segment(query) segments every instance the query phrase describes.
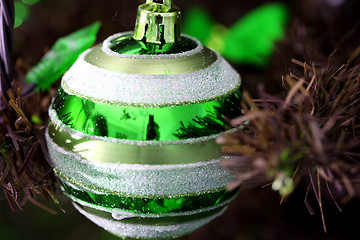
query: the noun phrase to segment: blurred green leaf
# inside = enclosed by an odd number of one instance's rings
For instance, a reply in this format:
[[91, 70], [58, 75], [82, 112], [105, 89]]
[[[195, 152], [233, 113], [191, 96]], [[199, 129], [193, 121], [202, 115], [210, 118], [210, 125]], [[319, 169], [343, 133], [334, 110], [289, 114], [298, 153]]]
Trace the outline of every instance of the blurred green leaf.
[[26, 78], [27, 82], [35, 83], [37, 87], [43, 90], [49, 89], [53, 82], [61, 77], [71, 66], [77, 59], [80, 54], [93, 45], [96, 40], [96, 36], [101, 25], [101, 22], [96, 22], [71, 34], [65, 37], [58, 39], [52, 48], [40, 61], [32, 70], [27, 73]]
[[15, 1], [14, 4], [14, 11], [15, 15], [14, 20], [14, 28], [16, 28], [20, 26], [28, 16], [29, 15], [29, 11], [28, 7], [21, 2], [17, 1]]
[[31, 122], [35, 124], [39, 124], [39, 125], [43, 124], [43, 121], [40, 119], [42, 118], [40, 118], [36, 115], [32, 115], [31, 118]]
[[35, 4], [39, 2], [39, 0], [21, 0], [24, 4], [31, 5]]
[[278, 3], [270, 3], [261, 6], [251, 11], [232, 26], [231, 25], [229, 33], [225, 39], [224, 50], [223, 55], [233, 62], [252, 64], [261, 66], [266, 64], [268, 59], [272, 53], [274, 48], [274, 42], [283, 38], [288, 17], [288, 9], [284, 4]]
[[289, 11], [285, 5], [280, 3], [269, 3], [254, 9], [241, 18], [227, 30], [223, 25], [216, 23], [204, 9], [198, 8], [191, 9], [185, 16], [183, 28], [184, 32], [199, 39], [203, 44], [217, 51], [229, 60], [235, 63], [249, 64], [257, 66], [262, 66], [266, 65], [273, 51], [275, 42], [282, 39], [285, 34], [285, 27], [288, 19]]
[[211, 33], [212, 30], [215, 24], [215, 22], [209, 14], [203, 8], [199, 7], [195, 7], [188, 10], [186, 14], [184, 20], [182, 27], [183, 31], [183, 32], [196, 38], [204, 44], [206, 44], [206, 43], [210, 37]]

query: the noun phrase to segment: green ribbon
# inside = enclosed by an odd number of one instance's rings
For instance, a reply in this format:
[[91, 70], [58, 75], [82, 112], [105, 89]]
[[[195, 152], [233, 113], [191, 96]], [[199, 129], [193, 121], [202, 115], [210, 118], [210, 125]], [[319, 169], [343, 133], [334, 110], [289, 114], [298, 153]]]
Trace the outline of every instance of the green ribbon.
[[81, 137], [70, 133], [60, 126], [50, 121], [48, 128], [50, 138], [60, 147], [67, 151], [80, 154], [82, 158], [89, 160], [87, 161], [106, 163], [133, 164], [186, 164], [198, 162], [221, 157], [221, 150], [220, 146], [216, 144], [214, 139], [208, 141], [190, 144], [180, 144], [160, 145], [158, 146], [154, 145], [136, 146], [138, 145], [123, 144]]

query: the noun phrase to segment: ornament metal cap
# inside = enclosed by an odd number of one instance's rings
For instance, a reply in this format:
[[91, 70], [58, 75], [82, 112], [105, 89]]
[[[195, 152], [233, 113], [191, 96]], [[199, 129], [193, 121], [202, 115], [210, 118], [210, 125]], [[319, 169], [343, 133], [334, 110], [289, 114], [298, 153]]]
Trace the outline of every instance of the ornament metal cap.
[[145, 4], [143, 4], [138, 7], [138, 11], [137, 18], [133, 35], [133, 38], [137, 40], [143, 40], [150, 43], [162, 44], [169, 43], [173, 43], [179, 40], [181, 32], [180, 29], [181, 13], [179, 8], [173, 5], [172, 0], [147, 0]]

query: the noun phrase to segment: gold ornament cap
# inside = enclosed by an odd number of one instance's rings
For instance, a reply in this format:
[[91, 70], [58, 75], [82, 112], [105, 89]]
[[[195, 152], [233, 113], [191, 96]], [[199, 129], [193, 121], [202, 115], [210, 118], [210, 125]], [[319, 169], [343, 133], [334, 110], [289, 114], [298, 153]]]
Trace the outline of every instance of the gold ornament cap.
[[145, 4], [143, 4], [138, 7], [138, 11], [137, 18], [133, 35], [133, 38], [137, 40], [143, 40], [146, 42], [160, 44], [173, 43], [179, 40], [181, 33], [180, 29], [181, 21], [181, 13], [179, 8], [173, 5], [172, 0], [147, 0]]

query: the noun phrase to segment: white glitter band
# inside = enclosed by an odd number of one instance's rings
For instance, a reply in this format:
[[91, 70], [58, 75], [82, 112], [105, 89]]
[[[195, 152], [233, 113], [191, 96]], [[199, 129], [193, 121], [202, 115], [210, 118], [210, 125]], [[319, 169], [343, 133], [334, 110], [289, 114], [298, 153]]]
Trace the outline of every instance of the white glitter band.
[[236, 71], [217, 53], [217, 60], [211, 65], [204, 69], [189, 73], [173, 75], [143, 75], [122, 73], [114, 72], [100, 68], [85, 61], [84, 57], [91, 49], [81, 54], [77, 61], [65, 74], [62, 80], [61, 86], [68, 94], [78, 96], [98, 103], [125, 104], [171, 105], [178, 105], [182, 103], [196, 102], [200, 102], [206, 99], [212, 99], [228, 93], [232, 91], [240, 85], [240, 77]]
[[151, 225], [135, 224], [123, 223], [120, 221], [103, 218], [87, 212], [83, 209], [75, 204], [74, 203], [75, 208], [82, 214], [90, 220], [106, 230], [112, 233], [123, 237], [140, 238], [172, 238], [184, 235], [191, 232], [204, 225], [211, 221], [225, 212], [226, 207], [220, 211], [209, 216], [196, 220], [189, 221], [189, 222], [171, 225]]
[[81, 190], [97, 193], [109, 193], [121, 195], [138, 196], [146, 197], [153, 196], [178, 196], [190, 194], [194, 194], [223, 188], [229, 184], [233, 179], [227, 171], [221, 167], [221, 162], [222, 158], [209, 161], [180, 165], [149, 165], [127, 164], [117, 164], [90, 162], [80, 157], [79, 154], [68, 152], [56, 145], [46, 133], [46, 138], [54, 170], [61, 174], [61, 176], [67, 180], [72, 182], [82, 188]]

